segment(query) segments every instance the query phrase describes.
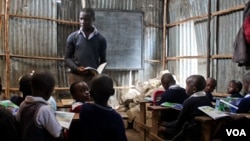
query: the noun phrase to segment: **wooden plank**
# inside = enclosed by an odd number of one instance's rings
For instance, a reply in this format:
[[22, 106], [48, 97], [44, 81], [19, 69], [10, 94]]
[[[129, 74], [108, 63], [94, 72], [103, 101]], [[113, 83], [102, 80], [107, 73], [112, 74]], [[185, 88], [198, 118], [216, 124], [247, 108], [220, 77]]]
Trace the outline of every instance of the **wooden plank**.
[[[143, 123], [141, 124], [146, 125], [146, 104], [150, 102], [148, 101], [142, 100], [144, 101], [140, 101], [140, 106], [139, 104], [140, 108], [140, 123]], [[146, 132], [147, 132], [145, 128], [140, 128], [140, 141], [145, 141], [146, 139]]]

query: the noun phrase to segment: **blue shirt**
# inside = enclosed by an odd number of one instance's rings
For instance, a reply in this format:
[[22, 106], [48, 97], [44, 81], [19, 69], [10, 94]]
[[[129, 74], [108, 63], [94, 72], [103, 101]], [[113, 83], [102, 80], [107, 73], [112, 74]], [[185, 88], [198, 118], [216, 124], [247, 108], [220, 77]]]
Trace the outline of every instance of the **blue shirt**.
[[105, 107], [100, 105], [88, 103], [84, 103], [86, 104], [83, 104], [80, 112], [80, 122], [82, 129], [81, 128], [82, 141], [127, 141], [127, 137], [126, 137], [124, 124], [122, 119], [120, 115], [114, 110], [110, 107]]
[[250, 110], [250, 96], [247, 97], [242, 99], [239, 104], [238, 107], [238, 111], [237, 109], [236, 113], [248, 113]]
[[107, 46], [106, 39], [99, 33], [95, 29], [93, 34], [91, 34], [91, 39], [90, 36], [87, 40], [83, 32], [77, 31], [74, 32], [69, 35], [67, 41], [67, 46], [65, 56], [65, 61], [67, 65], [71, 70], [71, 72], [77, 74], [76, 68], [79, 66], [96, 68], [101, 64], [105, 62], [106, 62], [106, 50]]

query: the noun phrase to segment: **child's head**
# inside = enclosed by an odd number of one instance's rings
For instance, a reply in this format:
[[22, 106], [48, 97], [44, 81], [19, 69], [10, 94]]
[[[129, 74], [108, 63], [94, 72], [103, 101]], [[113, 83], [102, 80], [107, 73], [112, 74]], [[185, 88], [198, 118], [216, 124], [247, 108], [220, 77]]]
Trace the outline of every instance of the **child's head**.
[[161, 79], [161, 83], [165, 90], [167, 90], [171, 85], [175, 85], [176, 83], [176, 82], [174, 78], [171, 73], [166, 73], [162, 75]]
[[228, 94], [239, 93], [241, 91], [242, 87], [242, 83], [240, 81], [232, 80], [231, 80], [228, 85], [227, 92]]
[[24, 99], [27, 95], [31, 95], [32, 94], [31, 85], [31, 81], [32, 75], [28, 74], [27, 74], [25, 75], [24, 75], [20, 78], [19, 83], [19, 89], [23, 94]]
[[53, 75], [48, 71], [44, 71], [42, 72], [35, 72], [32, 77], [31, 79], [32, 95], [41, 97], [47, 101], [51, 95], [54, 89], [55, 83], [55, 79]]
[[70, 85], [70, 92], [74, 100], [82, 102], [90, 100], [89, 89], [89, 88], [86, 82], [82, 81], [77, 81], [79, 82], [75, 82]]
[[114, 93], [113, 82], [112, 78], [107, 75], [103, 74], [100, 74], [96, 76], [92, 79], [90, 86], [90, 94], [93, 99], [94, 99], [95, 103], [103, 104], [107, 103], [108, 100], [110, 96], [112, 96]]
[[197, 92], [200, 91], [204, 90], [205, 86], [206, 86], [206, 82], [204, 77], [200, 75], [193, 75], [189, 76], [186, 80], [186, 92], [188, 95], [192, 95], [192, 94]]
[[217, 85], [217, 81], [213, 78], [207, 78], [206, 82], [206, 86], [204, 90], [206, 93], [210, 93], [213, 92]]

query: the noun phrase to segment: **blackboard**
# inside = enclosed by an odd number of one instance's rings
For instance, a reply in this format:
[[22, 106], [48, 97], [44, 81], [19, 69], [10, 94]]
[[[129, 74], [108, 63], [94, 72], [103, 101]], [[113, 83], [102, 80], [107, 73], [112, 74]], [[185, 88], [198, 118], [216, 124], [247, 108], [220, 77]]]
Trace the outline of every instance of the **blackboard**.
[[107, 42], [107, 65], [106, 69], [123, 70], [137, 70], [142, 68], [142, 53], [143, 31], [143, 14], [140, 12], [133, 12], [113, 11], [95, 11], [96, 16], [94, 24], [99, 32], [106, 38]]

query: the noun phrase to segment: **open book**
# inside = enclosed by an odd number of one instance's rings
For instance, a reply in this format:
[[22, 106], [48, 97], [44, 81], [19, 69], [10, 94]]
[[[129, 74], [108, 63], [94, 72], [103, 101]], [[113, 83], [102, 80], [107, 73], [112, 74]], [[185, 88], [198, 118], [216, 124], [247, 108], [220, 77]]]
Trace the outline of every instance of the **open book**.
[[10, 110], [14, 116], [16, 114], [19, 108], [19, 106], [18, 106], [9, 100], [2, 100], [4, 101], [0, 101], [0, 105], [1, 105], [6, 108]]
[[209, 106], [201, 106], [197, 108], [215, 120], [221, 118], [225, 117], [230, 116], [230, 115], [226, 113], [215, 109]]
[[68, 112], [60, 111], [56, 111], [55, 114], [56, 118], [61, 126], [67, 129], [69, 129], [71, 123], [75, 114], [76, 113]]
[[218, 99], [217, 98], [216, 103], [215, 109], [222, 111], [227, 112], [235, 113], [238, 108], [237, 106], [241, 100], [243, 98], [220, 98], [222, 99]]
[[93, 74], [101, 74], [105, 67], [106, 67], [107, 63], [107, 62], [100, 64], [97, 69], [90, 67], [85, 67], [85, 71], [89, 71]]
[[183, 108], [183, 105], [178, 103], [165, 102], [161, 104], [161, 106], [168, 107], [175, 109], [180, 110]]

